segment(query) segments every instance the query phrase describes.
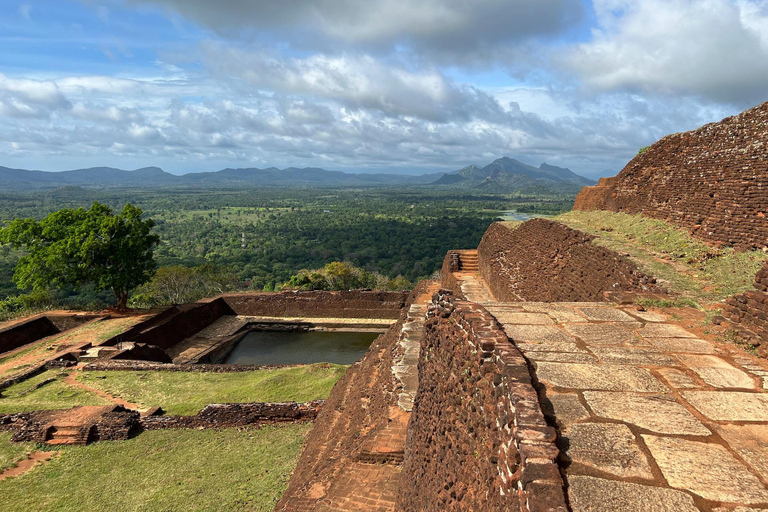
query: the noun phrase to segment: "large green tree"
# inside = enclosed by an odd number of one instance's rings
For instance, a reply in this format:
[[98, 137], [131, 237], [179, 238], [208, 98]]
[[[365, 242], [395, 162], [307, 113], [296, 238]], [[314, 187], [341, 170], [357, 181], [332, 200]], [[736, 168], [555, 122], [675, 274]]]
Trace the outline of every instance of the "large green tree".
[[21, 288], [42, 290], [57, 286], [94, 284], [98, 290], [111, 290], [116, 298], [118, 308], [125, 309], [130, 291], [149, 280], [157, 269], [153, 249], [159, 242], [159, 237], [151, 232], [155, 222], [151, 219], [141, 220], [142, 210], [127, 203], [118, 215], [105, 205], [95, 202], [89, 209], [63, 209], [50, 214], [40, 221], [31, 218], [19, 219], [10, 222], [0, 230], [0, 242], [24, 249], [29, 254], [20, 259], [14, 274], [14, 282]]

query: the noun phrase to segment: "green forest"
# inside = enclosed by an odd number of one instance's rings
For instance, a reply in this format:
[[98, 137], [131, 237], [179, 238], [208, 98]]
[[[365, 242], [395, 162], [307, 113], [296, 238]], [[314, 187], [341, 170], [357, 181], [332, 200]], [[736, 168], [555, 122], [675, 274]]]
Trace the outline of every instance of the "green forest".
[[[272, 290], [282, 285], [303, 269], [319, 269], [334, 261], [344, 262], [388, 278], [399, 277], [412, 283], [437, 272], [448, 249], [476, 247], [488, 226], [508, 211], [540, 215], [555, 214], [570, 210], [573, 197], [552, 196], [538, 197], [518, 195], [435, 191], [428, 188], [269, 188], [246, 190], [162, 190], [88, 189], [66, 187], [46, 192], [0, 195], [0, 221], [6, 222], [16, 218], [41, 218], [62, 208], [87, 208], [96, 200], [118, 211], [128, 202], [144, 210], [144, 218], [152, 218], [161, 243], [154, 252], [160, 267], [199, 267], [223, 269], [235, 276], [239, 289]], [[0, 300], [21, 293], [12, 281], [13, 269], [22, 254], [3, 245], [0, 249]], [[75, 304], [100, 300], [109, 303], [109, 296], [85, 290], [64, 290], [63, 295]]]

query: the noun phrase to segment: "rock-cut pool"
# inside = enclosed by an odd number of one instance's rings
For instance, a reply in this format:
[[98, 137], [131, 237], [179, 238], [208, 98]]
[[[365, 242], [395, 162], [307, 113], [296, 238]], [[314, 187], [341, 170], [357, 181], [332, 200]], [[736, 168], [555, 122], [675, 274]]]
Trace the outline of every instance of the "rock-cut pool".
[[360, 360], [373, 341], [380, 334], [367, 332], [307, 331], [291, 332], [269, 331], [252, 331], [239, 341], [222, 363], [229, 364], [249, 364], [258, 365], [281, 364], [309, 364], [321, 362], [348, 365]]

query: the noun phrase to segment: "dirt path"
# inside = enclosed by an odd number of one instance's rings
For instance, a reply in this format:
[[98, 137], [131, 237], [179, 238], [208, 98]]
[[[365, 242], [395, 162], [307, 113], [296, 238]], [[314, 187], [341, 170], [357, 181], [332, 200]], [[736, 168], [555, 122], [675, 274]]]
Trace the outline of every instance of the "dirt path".
[[15, 466], [6, 470], [0, 474], [0, 481], [5, 479], [22, 475], [29, 471], [39, 463], [43, 463], [51, 459], [58, 452], [52, 451], [45, 452], [41, 451], [37, 451], [31, 453], [27, 459], [21, 461]]
[[142, 405], [130, 402], [118, 397], [114, 396], [99, 389], [89, 386], [81, 381], [77, 380], [78, 371], [73, 371], [66, 376], [63, 380], [63, 382], [71, 386], [80, 388], [95, 394], [123, 407], [141, 412], [147, 410], [148, 408]]

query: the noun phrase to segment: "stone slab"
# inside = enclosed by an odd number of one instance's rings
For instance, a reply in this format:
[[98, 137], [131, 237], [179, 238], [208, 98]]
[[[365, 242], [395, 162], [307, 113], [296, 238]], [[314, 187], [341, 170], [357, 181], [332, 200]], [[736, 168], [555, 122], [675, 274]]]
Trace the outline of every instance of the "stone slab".
[[727, 502], [748, 505], [768, 502], [768, 492], [758, 478], [751, 473], [747, 468], [722, 446], [715, 444], [649, 435], [642, 435], [644, 440], [656, 462], [671, 487], [688, 490], [706, 499], [719, 502]]
[[581, 322], [585, 321], [585, 317], [577, 313], [572, 306], [566, 304], [556, 303], [522, 303], [523, 308], [527, 311], [533, 312], [546, 313], [561, 323], [566, 322]]
[[507, 324], [538, 325], [552, 325], [556, 323], [549, 315], [542, 313], [518, 312], [510, 312], [494, 310], [493, 308], [487, 308], [488, 310], [500, 323]]
[[765, 479], [768, 479], [768, 425], [741, 425], [728, 424], [716, 426], [717, 431], [730, 447], [735, 451], [760, 475]]
[[681, 361], [695, 372], [705, 382], [713, 387], [722, 388], [732, 388], [755, 389], [755, 381], [745, 372], [731, 365], [721, 358], [713, 355], [679, 355], [678, 357]]
[[576, 310], [591, 321], [618, 322], [637, 322], [637, 319], [618, 309], [611, 307], [580, 307]]
[[629, 428], [622, 424], [600, 423], [579, 423], [571, 426], [563, 436], [561, 443], [565, 454], [575, 463], [581, 464], [623, 478], [637, 478], [652, 479], [653, 475], [648, 460], [640, 448], [637, 440]]
[[699, 512], [691, 496], [685, 493], [671, 489], [610, 480], [586, 476], [568, 476], [570, 502], [573, 512]]
[[611, 347], [594, 347], [590, 350], [601, 360], [606, 363], [614, 364], [656, 366], [672, 366], [677, 363], [673, 358], [656, 350], [643, 348]]
[[526, 356], [531, 360], [535, 362], [542, 361], [572, 363], [593, 364], [598, 362], [596, 357], [587, 353], [572, 353], [556, 352], [534, 351], [527, 351], [522, 349]]
[[588, 354], [588, 351], [580, 347], [574, 343], [554, 342], [542, 342], [540, 343], [519, 343], [515, 344], [524, 352], [553, 352], [576, 353]]
[[638, 395], [630, 393], [595, 392], [585, 392], [584, 396], [589, 406], [597, 416], [610, 419], [618, 420], [636, 425], [641, 428], [664, 434], [689, 435], [707, 436], [712, 433], [690, 412], [682, 405], [670, 398], [660, 395]]
[[538, 362], [537, 367], [537, 375], [540, 381], [551, 383], [556, 386], [568, 389], [650, 392], [660, 392], [668, 390], [646, 369], [619, 365], [599, 365]]
[[694, 378], [682, 371], [674, 368], [661, 368], [657, 370], [668, 383], [672, 387], [676, 389], [687, 389], [700, 387]]
[[681, 327], [676, 325], [661, 323], [650, 323], [638, 330], [638, 334], [644, 337], [669, 338], [696, 338], [696, 335], [693, 334]]
[[638, 317], [647, 322], [666, 322], [668, 319], [667, 315], [661, 313], [649, 311], [639, 311], [635, 310], [630, 312], [631, 314]]
[[696, 338], [668, 338], [646, 337], [644, 339], [651, 345], [663, 351], [673, 353], [707, 354], [711, 354], [715, 352], [713, 345], [707, 341]]
[[501, 324], [508, 337], [512, 338], [516, 342], [546, 342], [575, 343], [577, 340], [556, 326], [540, 325], [525, 325]]
[[558, 423], [565, 427], [575, 422], [589, 418], [590, 414], [581, 402], [577, 394], [573, 393], [564, 393], [560, 394], [548, 393], [547, 398], [551, 405], [551, 411]]
[[564, 324], [565, 329], [572, 334], [580, 338], [589, 345], [620, 345], [634, 337], [634, 333], [616, 324], [602, 324], [598, 323], [588, 324], [571, 324]]
[[684, 391], [683, 395], [690, 404], [705, 416], [716, 421], [743, 421], [768, 422], [768, 393], [756, 393], [721, 391]]

